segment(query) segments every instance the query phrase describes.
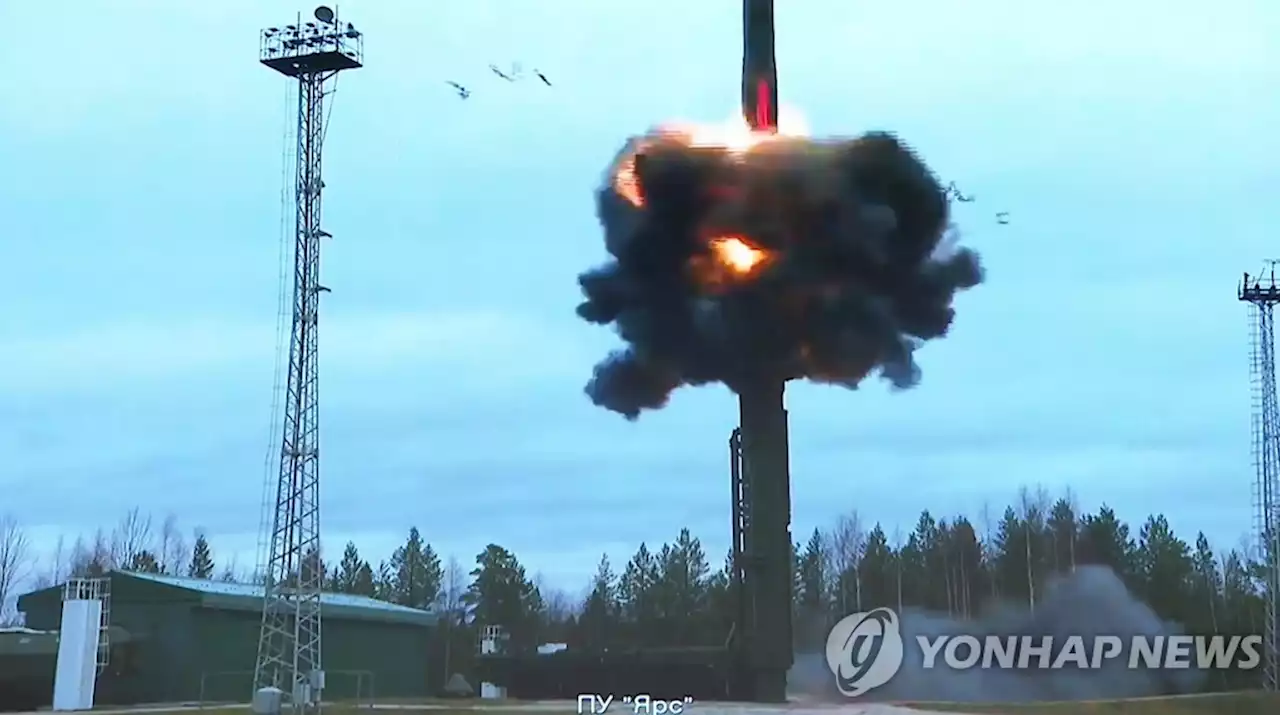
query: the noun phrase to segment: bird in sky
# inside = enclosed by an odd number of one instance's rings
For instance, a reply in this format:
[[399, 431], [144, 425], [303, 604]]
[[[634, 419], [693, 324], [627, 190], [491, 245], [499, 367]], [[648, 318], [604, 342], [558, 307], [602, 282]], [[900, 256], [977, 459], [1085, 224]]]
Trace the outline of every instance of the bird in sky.
[[954, 182], [950, 182], [946, 188], [946, 193], [962, 203], [970, 203], [975, 200], [973, 196], [964, 194]]
[[548, 87], [552, 86], [552, 84], [542, 71], [534, 69], [534, 74]]
[[491, 64], [489, 67], [491, 71], [499, 77], [509, 82], [514, 82], [517, 78], [518, 70], [515, 66], [510, 73], [502, 71], [496, 64]]
[[1001, 225], [1009, 225], [1009, 212], [998, 212], [996, 215], [997, 222]]
[[455, 90], [460, 98], [464, 100], [467, 99], [471, 96], [471, 91], [458, 83], [451, 81], [445, 82]]

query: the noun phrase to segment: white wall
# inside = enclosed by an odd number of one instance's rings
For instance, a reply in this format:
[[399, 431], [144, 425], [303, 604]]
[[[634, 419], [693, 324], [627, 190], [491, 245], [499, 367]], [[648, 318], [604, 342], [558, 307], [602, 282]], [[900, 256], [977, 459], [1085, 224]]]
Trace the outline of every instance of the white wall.
[[55, 677], [53, 709], [57, 711], [92, 709], [97, 671], [97, 649], [99, 637], [102, 602], [98, 600], [70, 600], [63, 603]]

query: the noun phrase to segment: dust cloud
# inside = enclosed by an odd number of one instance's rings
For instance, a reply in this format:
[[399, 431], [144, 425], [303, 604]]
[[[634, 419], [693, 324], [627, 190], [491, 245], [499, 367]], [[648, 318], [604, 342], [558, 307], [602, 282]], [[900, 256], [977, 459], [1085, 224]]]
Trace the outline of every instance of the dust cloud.
[[[857, 701], [1023, 702], [1106, 699], [1178, 694], [1197, 691], [1206, 673], [1194, 669], [1128, 668], [1127, 641], [1133, 636], [1177, 635], [1183, 632], [1179, 625], [1161, 620], [1149, 607], [1136, 599], [1110, 568], [1089, 565], [1050, 583], [1034, 608], [1006, 603], [994, 605], [976, 619], [964, 620], [908, 608], [900, 615], [905, 654], [902, 669], [886, 684], [860, 697]], [[1023, 669], [975, 668], [964, 670], [948, 669], [940, 663], [926, 671], [922, 666], [924, 658], [916, 636], [962, 635], [1051, 637], [1059, 645], [1071, 636], [1082, 636], [1090, 653], [1093, 639], [1103, 635], [1117, 636], [1126, 642], [1126, 649], [1097, 668]], [[823, 653], [812, 651], [798, 654], [789, 678], [789, 690], [796, 699], [830, 702], [850, 702], [838, 691]]]

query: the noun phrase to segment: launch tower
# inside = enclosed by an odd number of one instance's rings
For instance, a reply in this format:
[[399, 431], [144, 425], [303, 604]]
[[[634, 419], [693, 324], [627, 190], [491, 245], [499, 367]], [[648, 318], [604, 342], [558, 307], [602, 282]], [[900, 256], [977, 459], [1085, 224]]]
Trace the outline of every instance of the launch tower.
[[1255, 507], [1255, 530], [1258, 540], [1258, 557], [1264, 564], [1264, 651], [1262, 673], [1264, 689], [1273, 692], [1280, 689], [1280, 644], [1278, 640], [1280, 613], [1277, 609], [1277, 597], [1280, 592], [1280, 407], [1277, 402], [1274, 331], [1274, 308], [1280, 301], [1280, 286], [1276, 284], [1275, 267], [1280, 261], [1271, 261], [1262, 276], [1244, 275], [1238, 290], [1238, 299], [1251, 305], [1252, 453], [1256, 474], [1253, 492]]
[[331, 236], [321, 228], [321, 161], [325, 130], [324, 99], [333, 92], [335, 79], [341, 71], [362, 67], [363, 36], [349, 23], [342, 23], [333, 9], [322, 6], [314, 10], [314, 20], [298, 17], [294, 23], [261, 31], [260, 63], [297, 82], [297, 103], [293, 304], [281, 452], [268, 543], [262, 620], [253, 689], [280, 688], [285, 702], [296, 711], [319, 711], [324, 682], [321, 655], [320, 601], [321, 595], [319, 492], [317, 333], [320, 294], [328, 290], [318, 282], [321, 239]]
[[[732, 436], [733, 470], [733, 576], [739, 601], [734, 636], [744, 690], [757, 702], [786, 702], [786, 676], [793, 662], [792, 625], [792, 540], [790, 532], [791, 509], [787, 415], [784, 404], [785, 379], [765, 372], [737, 387], [740, 409], [739, 427]], [[773, 0], [744, 0], [743, 37], [742, 112], [753, 131], [777, 132], [778, 113]]]

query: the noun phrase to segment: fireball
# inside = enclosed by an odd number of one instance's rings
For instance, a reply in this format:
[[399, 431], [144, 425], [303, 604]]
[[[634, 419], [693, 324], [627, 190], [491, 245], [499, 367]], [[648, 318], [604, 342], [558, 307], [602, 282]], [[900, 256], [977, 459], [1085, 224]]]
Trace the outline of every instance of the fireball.
[[779, 134], [752, 132], [742, 119], [716, 126], [673, 124], [630, 139], [605, 172], [596, 207], [609, 259], [577, 277], [585, 299], [576, 307], [580, 318], [597, 325], [611, 325], [627, 344], [597, 364], [586, 390], [594, 403], [633, 419], [644, 410], [661, 408], [676, 387], [718, 382], [737, 390], [767, 381], [805, 379], [854, 388], [875, 372], [901, 390], [915, 385], [921, 372], [913, 353], [923, 344], [946, 336], [954, 319], [954, 295], [983, 281], [978, 254], [959, 246], [942, 247], [949, 220], [948, 192], [918, 155], [892, 132], [869, 132], [857, 137], [811, 140], [785, 113]]
[[[783, 137], [799, 137], [808, 136], [808, 127], [798, 113], [783, 106], [779, 118], [779, 125], [777, 133], [754, 131], [741, 115], [719, 125], [702, 125], [679, 122], [665, 124], [657, 130], [661, 136], [680, 141], [691, 147], [710, 148], [721, 148], [730, 155], [744, 153], [761, 144]], [[643, 208], [645, 202], [636, 174], [636, 156], [650, 145], [640, 141], [618, 164], [613, 177], [613, 185], [618, 194], [636, 208]]]
[[[762, 145], [783, 138], [808, 136], [808, 128], [799, 114], [783, 106], [779, 119], [779, 127], [777, 133], [754, 131], [742, 116], [737, 115], [725, 123], [711, 125], [676, 122], [661, 126], [656, 133], [661, 139], [677, 141], [689, 147], [721, 149], [730, 157], [743, 155]], [[769, 260], [771, 254], [752, 242], [748, 237], [735, 235], [716, 235], [707, 239], [707, 251], [720, 270], [713, 273], [724, 273], [741, 278], [751, 276]], [[636, 156], [652, 146], [652, 142], [639, 141], [617, 164], [612, 179], [612, 185], [617, 194], [635, 208], [643, 209], [646, 204], [643, 189], [636, 173]], [[707, 271], [698, 271], [705, 276]], [[720, 284], [724, 280], [713, 280]]]
[[711, 253], [719, 263], [734, 273], [741, 275], [748, 274], [767, 259], [767, 252], [752, 245], [746, 239], [735, 236], [719, 236], [710, 239], [708, 243]]

